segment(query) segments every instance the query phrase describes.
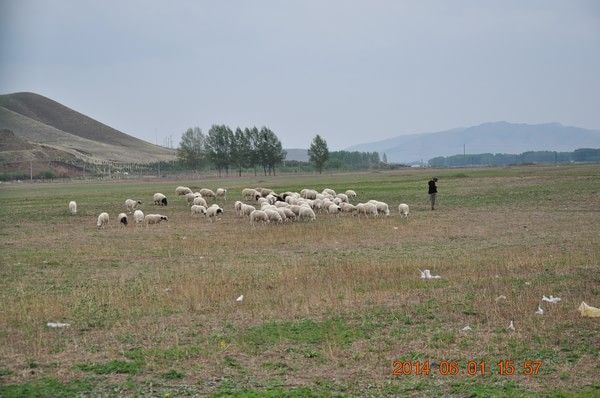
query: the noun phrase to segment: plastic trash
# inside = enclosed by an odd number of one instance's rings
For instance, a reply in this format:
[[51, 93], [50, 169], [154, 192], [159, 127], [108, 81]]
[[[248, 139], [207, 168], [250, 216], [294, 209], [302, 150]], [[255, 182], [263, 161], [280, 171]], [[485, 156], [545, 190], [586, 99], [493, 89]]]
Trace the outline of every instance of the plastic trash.
[[501, 296], [496, 297], [495, 301], [497, 302], [501, 300], [505, 300], [508, 298], [504, 295], [499, 295]]
[[436, 275], [432, 275], [430, 270], [428, 269], [422, 270], [424, 271], [419, 270], [421, 275], [421, 279], [440, 279], [441, 277], [442, 276]]
[[548, 297], [546, 297], [545, 294], [542, 298], [542, 301], [544, 301], [548, 302], [553, 303], [553, 304], [558, 302], [561, 301], [561, 298], [557, 297], [555, 297], [551, 295]]
[[238, 302], [242, 302], [244, 298], [244, 295], [240, 295], [236, 300]]
[[509, 330], [514, 331], [516, 330], [514, 324], [512, 320], [511, 320], [509, 325], [508, 328]]
[[68, 327], [71, 325], [67, 323], [53, 322], [48, 322], [47, 325], [47, 327], [52, 328], [61, 328]]
[[466, 326], [460, 330], [464, 331], [470, 331], [473, 329], [468, 325]]
[[600, 308], [598, 308], [590, 306], [584, 302], [582, 302], [578, 309], [580, 312], [582, 317], [600, 317]]
[[542, 306], [538, 306], [538, 308], [536, 312], [534, 313], [538, 315], [542, 315], [544, 314], [544, 310], [540, 307]]

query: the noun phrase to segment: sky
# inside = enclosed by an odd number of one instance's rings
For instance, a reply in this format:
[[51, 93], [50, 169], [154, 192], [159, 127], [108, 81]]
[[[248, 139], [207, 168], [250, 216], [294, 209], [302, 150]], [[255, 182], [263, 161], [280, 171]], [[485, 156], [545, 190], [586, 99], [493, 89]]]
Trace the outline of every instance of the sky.
[[332, 150], [409, 133], [431, 132], [501, 120], [524, 123], [554, 122], [600, 130], [600, 1], [509, 0], [505, 1], [289, 0], [172, 1], [0, 0], [0, 94], [28, 91], [44, 95], [123, 132], [164, 146], [170, 136], [176, 145], [186, 128], [198, 125], [205, 132], [213, 125], [271, 127], [287, 148], [307, 148], [315, 134], [323, 135]]

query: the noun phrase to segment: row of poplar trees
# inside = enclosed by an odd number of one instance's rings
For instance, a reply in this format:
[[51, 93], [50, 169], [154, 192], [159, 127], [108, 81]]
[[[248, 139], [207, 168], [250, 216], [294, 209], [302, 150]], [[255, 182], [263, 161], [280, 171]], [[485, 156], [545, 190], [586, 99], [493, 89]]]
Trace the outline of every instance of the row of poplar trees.
[[235, 132], [226, 125], [213, 125], [206, 135], [197, 127], [187, 129], [183, 135], [177, 153], [179, 160], [194, 169], [200, 169], [212, 164], [217, 169], [219, 176], [224, 172], [228, 174], [230, 170], [237, 170], [239, 176], [244, 169], [253, 168], [256, 174], [257, 168], [261, 167], [265, 174], [275, 174], [275, 166], [281, 164], [285, 158], [286, 154], [279, 139], [275, 133], [265, 126], [260, 129], [255, 127], [242, 129], [238, 127]]

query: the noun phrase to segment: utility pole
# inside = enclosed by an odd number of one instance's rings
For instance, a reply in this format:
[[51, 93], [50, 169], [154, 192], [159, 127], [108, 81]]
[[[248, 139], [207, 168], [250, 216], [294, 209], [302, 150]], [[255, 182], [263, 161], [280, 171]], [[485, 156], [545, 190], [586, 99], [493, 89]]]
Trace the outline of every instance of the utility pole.
[[29, 163], [30, 167], [30, 181], [34, 180], [33, 179], [32, 164], [32, 163], [31, 159]]

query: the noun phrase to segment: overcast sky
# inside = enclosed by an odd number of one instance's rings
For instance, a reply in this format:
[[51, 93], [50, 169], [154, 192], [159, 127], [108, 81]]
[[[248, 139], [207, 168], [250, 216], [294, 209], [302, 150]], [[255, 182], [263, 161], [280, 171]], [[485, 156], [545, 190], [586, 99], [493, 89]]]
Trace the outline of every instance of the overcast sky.
[[0, 93], [30, 91], [45, 95], [128, 134], [162, 145], [171, 134], [176, 144], [185, 128], [198, 125], [206, 132], [213, 123], [232, 126], [268, 126], [280, 136], [285, 147], [307, 147], [314, 134], [322, 134], [333, 150], [408, 133], [428, 132], [501, 120], [530, 123], [551, 122], [600, 129], [600, 1], [521, 1], [380, 1], [376, 0], [228, 1], [64, 1], [0, 0]]

